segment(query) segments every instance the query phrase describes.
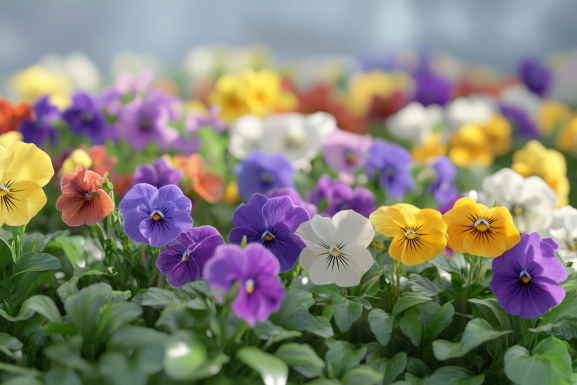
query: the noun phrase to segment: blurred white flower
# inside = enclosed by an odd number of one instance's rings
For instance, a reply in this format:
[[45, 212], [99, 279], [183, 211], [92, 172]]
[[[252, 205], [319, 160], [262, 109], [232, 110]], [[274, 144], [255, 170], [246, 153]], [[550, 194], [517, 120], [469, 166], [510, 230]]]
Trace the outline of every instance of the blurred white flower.
[[101, 82], [101, 74], [95, 63], [85, 54], [81, 52], [73, 52], [66, 56], [48, 55], [40, 59], [39, 64], [50, 72], [61, 75], [67, 78], [72, 86], [73, 90], [79, 90], [89, 92], [95, 92], [99, 89]]
[[308, 271], [310, 280], [317, 285], [322, 285], [334, 283], [341, 287], [349, 287], [358, 285], [363, 274], [373, 266], [374, 260], [367, 248], [372, 241], [375, 234], [372, 224], [368, 219], [352, 210], [343, 210], [334, 215], [332, 219], [315, 215], [311, 220], [301, 224], [295, 233], [304, 241], [307, 246], [300, 254], [299, 263], [302, 268]]
[[443, 121], [443, 108], [437, 105], [424, 106], [418, 102], [411, 102], [406, 106], [391, 117], [387, 119], [386, 126], [389, 133], [397, 139], [404, 140], [410, 140], [415, 145], [425, 142], [429, 138], [433, 131], [434, 126]]
[[457, 130], [466, 124], [472, 123], [475, 124], [484, 125], [488, 123], [496, 111], [496, 103], [493, 97], [489, 95], [479, 94], [477, 95], [471, 95], [467, 97], [460, 97], [448, 103], [445, 109], [445, 120], [447, 127], [451, 130]]
[[534, 176], [525, 179], [519, 174], [509, 168], [504, 168], [492, 175], [487, 177], [483, 181], [483, 193], [485, 194], [487, 205], [491, 206], [494, 201], [497, 201], [497, 205], [505, 207], [510, 211], [515, 225], [521, 233], [528, 233], [537, 232], [548, 227], [552, 220], [553, 211], [557, 203], [556, 193], [540, 177]]
[[237, 119], [230, 129], [229, 151], [237, 158], [242, 160], [253, 151], [258, 149], [270, 154], [282, 153], [297, 169], [309, 170], [311, 166], [310, 162], [316, 156], [326, 136], [336, 128], [336, 121], [332, 115], [322, 112], [309, 115], [304, 115], [297, 113], [291, 113], [272, 115], [262, 119], [253, 115], [247, 115]]
[[543, 238], [550, 237], [557, 243], [559, 247], [557, 250], [558, 255], [568, 262], [577, 262], [577, 209], [570, 206], [565, 206], [560, 209], [553, 210], [552, 220], [548, 228], [540, 232]]
[[531, 91], [523, 84], [517, 84], [507, 87], [502, 90], [499, 96], [500, 102], [504, 105], [517, 108], [523, 111], [534, 121], [537, 119], [541, 111], [542, 101], [540, 97]]

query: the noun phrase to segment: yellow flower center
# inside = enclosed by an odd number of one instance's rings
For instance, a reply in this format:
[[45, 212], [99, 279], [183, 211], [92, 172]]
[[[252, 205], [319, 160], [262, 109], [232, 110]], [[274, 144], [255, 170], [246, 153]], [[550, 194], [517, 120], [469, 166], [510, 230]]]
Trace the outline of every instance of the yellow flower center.
[[267, 241], [271, 241], [273, 240], [273, 236], [270, 234], [266, 234], [264, 237], [265, 240]]
[[356, 158], [355, 154], [351, 152], [346, 155], [346, 162], [349, 164], [354, 164], [356, 160]]
[[416, 236], [416, 234], [414, 230], [410, 229], [406, 231], [405, 236], [406, 238], [411, 240], [415, 238]]
[[490, 229], [490, 225], [488, 221], [484, 218], [480, 218], [475, 222], [474, 226], [478, 231], [483, 232], [488, 231], [486, 230]]
[[513, 209], [513, 213], [516, 215], [522, 215], [524, 212], [523, 208], [519, 206], [515, 206]]
[[159, 213], [155, 213], [152, 217], [153, 220], [157, 221], [161, 219], [161, 217]]
[[245, 283], [245, 289], [248, 294], [250, 294], [254, 292], [254, 280], [250, 279], [248, 279]]
[[335, 257], [340, 255], [341, 253], [339, 249], [335, 247], [330, 251], [330, 252], [332, 256], [336, 256]]
[[577, 243], [574, 243], [569, 246], [570, 250], [577, 250]]
[[521, 281], [526, 284], [527, 283], [530, 281], [530, 278], [525, 274], [521, 277]]

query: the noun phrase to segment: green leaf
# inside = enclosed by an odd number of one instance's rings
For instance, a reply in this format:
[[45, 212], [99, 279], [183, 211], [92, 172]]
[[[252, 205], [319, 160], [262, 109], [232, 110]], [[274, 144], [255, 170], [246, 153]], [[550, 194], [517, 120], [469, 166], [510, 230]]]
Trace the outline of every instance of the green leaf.
[[555, 322], [567, 316], [572, 316], [577, 314], [577, 295], [576, 291], [571, 293], [567, 293], [562, 303], [548, 311], [543, 317], [539, 325], [545, 325], [549, 323]]
[[282, 345], [275, 353], [275, 355], [305, 377], [310, 378], [321, 377], [323, 374], [323, 369], [325, 368], [325, 364], [323, 360], [319, 358], [313, 349], [309, 345], [292, 343]]
[[411, 341], [415, 346], [419, 347], [422, 335], [424, 320], [420, 312], [414, 308], [410, 308], [405, 314], [402, 318], [399, 325], [401, 330]]
[[106, 184], [106, 186], [109, 190], [113, 190], [114, 188], [113, 182], [112, 184], [109, 180]]
[[72, 277], [57, 289], [57, 293], [63, 303], [65, 302], [66, 298], [72, 295], [78, 294], [77, 282], [80, 278], [85, 276], [100, 275], [106, 275], [111, 277], [117, 275], [117, 273], [112, 274], [99, 271], [99, 270], [87, 268], [80, 268], [75, 270]]
[[36, 295], [26, 300], [26, 308], [34, 311], [40, 314], [45, 317], [48, 321], [55, 322], [61, 322], [62, 320], [60, 312], [54, 302], [50, 297], [43, 295]]
[[361, 281], [358, 287], [357, 294], [359, 295], [363, 295], [367, 293], [379, 280], [382, 274], [382, 270], [377, 270], [367, 275], [367, 274], [363, 276]]
[[129, 302], [113, 302], [105, 305], [103, 307], [100, 311], [100, 317], [98, 323], [98, 327], [96, 331], [96, 340], [102, 343], [106, 342], [113, 333], [123, 327], [132, 322], [142, 314], [142, 309], [138, 304]]
[[309, 330], [313, 333], [318, 336], [322, 338], [329, 338], [334, 336], [334, 331], [332, 326], [330, 322], [327, 318], [320, 316], [314, 316], [315, 320], [317, 321], [320, 326], [320, 329], [314, 330]]
[[360, 384], [367, 385], [371, 385], [376, 384], [382, 381], [384, 377], [381, 373], [376, 371], [368, 366], [362, 365], [353, 369], [344, 375], [341, 381], [343, 385], [356, 385]]
[[108, 303], [112, 302], [112, 290], [109, 285], [102, 283], [97, 283], [81, 290], [78, 294], [69, 296], [64, 303], [64, 307], [71, 321], [78, 326], [79, 331], [86, 341], [90, 341], [96, 337], [95, 332], [97, 330], [102, 308]]
[[272, 355], [262, 351], [256, 347], [250, 346], [246, 346], [239, 349], [236, 354], [237, 358], [245, 364], [260, 374], [265, 385], [282, 385], [286, 384], [288, 376], [288, 365], [280, 359]]
[[72, 370], [68, 368], [58, 367], [52, 369], [47, 372], [44, 378], [46, 385], [82, 385], [81, 381], [77, 374]]
[[461, 357], [463, 356], [476, 347], [485, 342], [498, 338], [511, 332], [511, 330], [507, 331], [495, 331], [487, 321], [479, 317], [468, 322], [466, 326], [460, 342], [455, 343], [443, 340], [437, 340], [433, 342], [433, 351], [436, 359], [442, 361], [452, 358]]
[[164, 358], [164, 370], [168, 377], [178, 381], [197, 379], [197, 372], [205, 363], [207, 359], [206, 350], [203, 344], [197, 340], [195, 336], [192, 332], [185, 330], [179, 330], [170, 336], [167, 342]]
[[23, 376], [18, 376], [20, 377], [15, 377], [2, 383], [4, 384], [2, 385], [42, 385], [42, 382], [37, 379]]
[[385, 346], [389, 343], [391, 335], [393, 328], [394, 316], [389, 315], [381, 309], [374, 309], [368, 314], [368, 319], [370, 326], [371, 331], [374, 333], [379, 343]]
[[475, 375], [464, 367], [454, 366], [444, 366], [434, 372], [429, 381], [429, 385], [480, 385], [484, 383], [485, 378], [483, 374], [479, 375]]
[[327, 371], [330, 378], [341, 378], [343, 375], [359, 365], [362, 359], [366, 357], [367, 351], [366, 345], [359, 348], [357, 350], [353, 344], [342, 341], [335, 341], [330, 346], [326, 354], [325, 359], [327, 366]]
[[32, 368], [25, 367], [4, 363], [0, 362], [0, 372], [3, 371], [10, 373], [19, 374], [27, 376], [28, 378], [40, 375], [41, 373], [36, 370]]
[[431, 301], [432, 298], [420, 295], [410, 292], [404, 292], [399, 301], [395, 305], [392, 312], [392, 315], [395, 316], [399, 314], [403, 311], [409, 308], [424, 302]]
[[137, 303], [142, 306], [149, 306], [153, 307], [157, 309], [161, 309], [172, 303], [179, 300], [172, 291], [154, 287], [152, 287], [147, 289], [138, 300], [136, 296], [132, 301]]
[[0, 352], [2, 352], [15, 360], [19, 359], [14, 355], [13, 351], [21, 350], [23, 347], [22, 343], [16, 338], [5, 333], [0, 332]]
[[55, 238], [56, 243], [61, 247], [68, 259], [72, 266], [76, 269], [80, 267], [84, 263], [86, 263], [86, 258], [85, 254], [86, 246], [86, 241], [85, 237], [81, 236], [60, 236]]
[[93, 190], [92, 195], [98, 199], [100, 199], [100, 194], [98, 192], [94, 191]]
[[61, 264], [57, 258], [49, 254], [43, 253], [29, 252], [22, 255], [16, 264], [14, 268], [14, 273], [11, 278], [27, 272], [35, 272], [51, 270], [57, 270], [61, 268]]
[[44, 355], [50, 359], [66, 367], [77, 370], [84, 371], [88, 371], [92, 369], [91, 365], [81, 357], [80, 352], [83, 342], [83, 338], [79, 335], [75, 335], [60, 343], [53, 344], [44, 349]]
[[454, 314], [454, 309], [453, 305], [449, 302], [447, 302], [435, 313], [429, 322], [428, 327], [427, 339], [430, 341], [434, 340], [444, 330], [449, 326], [452, 321], [452, 318]]
[[269, 318], [271, 322], [288, 330], [309, 331], [321, 330], [322, 328], [314, 317], [309, 313], [308, 309], [315, 303], [311, 293], [304, 290], [289, 289], [286, 294], [282, 302], [281, 307], [276, 313], [272, 314]]
[[243, 235], [243, 237], [241, 241], [241, 248], [245, 249], [243, 248], [245, 248], [247, 243], [247, 239], [246, 235]]
[[569, 341], [577, 337], [577, 316], [570, 316], [562, 319], [557, 322], [544, 325], [537, 328], [530, 328], [529, 331], [534, 332], [545, 332], [549, 335], [554, 336], [558, 338], [567, 340]]
[[497, 203], [496, 199], [493, 203], [492, 208], [493, 208], [497, 207]]
[[493, 298], [483, 299], [478, 299], [474, 298], [469, 300], [469, 302], [474, 303], [483, 313], [488, 322], [497, 330], [510, 330], [511, 328], [510, 319], [508, 314], [502, 309], [497, 300]]
[[127, 384], [142, 385], [146, 385], [147, 379], [147, 375], [144, 373], [131, 366], [126, 356], [118, 352], [106, 352], [100, 358], [98, 364], [101, 375], [108, 381], [105, 382], [115, 385], [123, 385]]
[[332, 299], [332, 303], [334, 307], [334, 317], [335, 321], [341, 332], [345, 332], [349, 330], [354, 322], [358, 320], [362, 314], [363, 309], [363, 305], [358, 302], [352, 301], [340, 295], [335, 295]]
[[400, 374], [404, 372], [406, 367], [407, 361], [407, 356], [405, 352], [399, 352], [390, 359], [385, 357], [380, 357], [372, 354], [368, 356], [366, 361], [368, 365], [377, 371], [384, 375], [383, 385], [388, 385], [392, 383]]
[[121, 351], [128, 356], [130, 354], [133, 358], [132, 360], [133, 366], [149, 375], [156, 374], [162, 370], [165, 351], [165, 344], [168, 338], [168, 335], [150, 328], [129, 325], [123, 328], [114, 333], [109, 340], [109, 350], [116, 350]]
[[35, 311], [27, 308], [26, 303], [24, 303], [20, 309], [18, 314], [16, 316], [12, 316], [7, 313], [3, 308], [4, 304], [0, 304], [0, 316], [1, 316], [8, 321], [13, 322], [22, 321], [27, 320], [33, 317], [35, 313]]
[[549, 337], [538, 344], [534, 350], [532, 356], [523, 346], [514, 346], [507, 350], [504, 358], [505, 366], [505, 373], [510, 380], [521, 385], [545, 384], [552, 385], [573, 384], [574, 378], [572, 371], [571, 358], [564, 342], [554, 337]]
[[409, 279], [411, 286], [411, 290], [416, 294], [428, 297], [433, 297], [439, 294], [439, 293], [445, 289], [435, 282], [427, 278], [417, 274], [411, 274]]

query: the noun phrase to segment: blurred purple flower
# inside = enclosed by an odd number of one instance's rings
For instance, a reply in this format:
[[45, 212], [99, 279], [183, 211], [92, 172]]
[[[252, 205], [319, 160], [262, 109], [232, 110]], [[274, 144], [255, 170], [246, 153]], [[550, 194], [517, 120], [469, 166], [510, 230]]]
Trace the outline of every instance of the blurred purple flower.
[[216, 131], [222, 132], [226, 129], [227, 125], [226, 121], [219, 119], [221, 108], [219, 105], [214, 105], [210, 107], [207, 115], [203, 116], [193, 113], [188, 114], [185, 125], [185, 130], [190, 133], [195, 133], [199, 129], [203, 127], [210, 127]]
[[443, 205], [451, 201], [454, 197], [458, 195], [458, 191], [455, 185], [456, 171], [455, 167], [447, 156], [437, 157], [431, 167], [435, 172], [435, 178], [429, 185], [427, 189], [439, 204]]
[[116, 139], [116, 130], [108, 124], [105, 117], [99, 109], [90, 95], [84, 92], [78, 92], [72, 96], [72, 105], [63, 112], [62, 117], [67, 123], [72, 132], [86, 136], [96, 145], [104, 144], [107, 139]]
[[45, 95], [36, 100], [32, 107], [34, 119], [31, 121], [27, 120], [23, 120], [19, 130], [23, 136], [23, 142], [30, 143], [40, 146], [46, 139], [50, 139], [52, 143], [56, 142], [58, 137], [56, 129], [51, 125], [60, 118], [60, 114], [58, 108], [50, 103], [49, 95]]
[[437, 211], [438, 211], [443, 215], [450, 210], [453, 209], [455, 202], [466, 196], [461, 195], [457, 195], [447, 203], [438, 208]]
[[142, 183], [146, 183], [158, 188], [168, 185], [177, 185], [183, 176], [183, 171], [172, 167], [164, 157], [159, 158], [151, 164], [141, 164], [136, 167], [132, 180], [132, 186]]
[[519, 74], [522, 80], [530, 90], [541, 97], [544, 97], [548, 90], [553, 80], [553, 72], [548, 67], [537, 60], [532, 58], [527, 58], [522, 60], [519, 67]]
[[271, 314], [279, 310], [284, 296], [284, 289], [278, 276], [279, 270], [279, 263], [272, 253], [260, 244], [253, 243], [248, 245], [243, 249], [236, 245], [224, 245], [217, 248], [213, 258], [208, 261], [205, 267], [203, 275], [207, 280], [208, 284], [216, 299], [223, 302], [221, 295], [229, 292], [235, 282], [239, 282], [238, 291], [231, 307], [235, 315], [254, 327], [257, 321], [262, 322], [266, 321]]
[[527, 113], [523, 110], [517, 107], [505, 105], [501, 105], [501, 112], [506, 119], [511, 123], [513, 130], [516, 135], [527, 137], [536, 138], [539, 136], [537, 127], [535, 123]]
[[425, 106], [435, 104], [443, 106], [452, 99], [452, 86], [449, 80], [441, 76], [428, 71], [423, 71], [415, 75], [416, 89], [412, 100], [418, 102]]
[[122, 72], [117, 75], [114, 85], [106, 87], [97, 99], [98, 105], [104, 108], [109, 115], [113, 116], [117, 116], [120, 112], [125, 101], [130, 101], [139, 94], [144, 92], [148, 89], [153, 77], [153, 72], [149, 69], [143, 69], [136, 77], [132, 74], [128, 72]]
[[124, 197], [119, 205], [119, 210], [124, 214], [123, 225], [125, 234], [136, 243], [149, 244], [155, 247], [162, 247], [179, 236], [183, 232], [187, 231], [193, 226], [193, 221], [190, 215], [192, 204], [189, 198], [183, 195], [182, 191], [177, 186], [171, 185], [165, 186], [159, 189], [149, 184], [142, 183], [134, 186]]
[[343, 183], [352, 184], [355, 182], [355, 173], [357, 169], [365, 164], [366, 154], [372, 143], [372, 137], [369, 135], [361, 135], [339, 130], [335, 130], [326, 137], [322, 147], [323, 157], [326, 164], [339, 172], [339, 178]]
[[181, 233], [175, 240], [168, 242], [166, 249], [162, 249], [156, 263], [156, 265], [161, 272], [166, 275], [168, 283], [173, 287], [180, 287], [201, 277], [206, 263], [213, 255], [216, 247], [226, 244], [218, 231], [213, 226], [202, 226], [200, 227], [192, 228], [186, 232]]
[[311, 218], [318, 213], [316, 205], [303, 201], [300, 195], [294, 188], [290, 187], [283, 187], [279, 188], [275, 188], [270, 190], [266, 193], [267, 198], [272, 198], [285, 196], [290, 198], [294, 205], [303, 207], [307, 212]]
[[500, 305], [507, 313], [517, 315], [525, 319], [531, 319], [539, 316], [561, 303], [565, 296], [565, 290], [559, 283], [567, 279], [567, 273], [565, 267], [554, 254], [558, 246], [551, 238], [542, 239], [538, 233], [531, 234], [522, 234], [520, 242], [501, 256], [494, 258], [492, 262], [493, 276], [489, 287], [496, 296]]
[[324, 213], [325, 214], [331, 217], [340, 211], [345, 210], [352, 210], [368, 218], [372, 212], [376, 211], [375, 198], [372, 192], [361, 186], [357, 186], [354, 190], [348, 185], [342, 182], [337, 182], [327, 190], [328, 205]]
[[264, 194], [271, 189], [282, 187], [294, 187], [293, 178], [295, 173], [295, 169], [285, 157], [279, 154], [273, 155], [269, 155], [259, 150], [252, 152], [252, 153], [235, 167], [235, 173], [238, 179], [238, 187], [241, 198], [248, 201], [254, 193], [259, 193]]
[[271, 251], [279, 259], [281, 273], [293, 268], [301, 252], [306, 246], [299, 236], [294, 233], [301, 223], [311, 220], [305, 208], [294, 205], [290, 198], [286, 197], [269, 198], [260, 194], [254, 194], [248, 203], [239, 205], [232, 217], [232, 222], [236, 227], [230, 231], [229, 242], [233, 244], [241, 244], [244, 235], [249, 243], [258, 242]]
[[334, 183], [331, 178], [328, 174], [323, 174], [319, 179], [314, 189], [306, 194], [305, 199], [308, 202], [317, 205], [324, 199], [327, 197], [328, 190]]
[[396, 198], [402, 198], [406, 193], [414, 188], [414, 178], [410, 171], [410, 167], [412, 160], [410, 152], [398, 144], [387, 142], [381, 139], [375, 139], [369, 151], [369, 156], [366, 163], [366, 172], [369, 178], [374, 179], [376, 171], [380, 171], [379, 184], [386, 188], [386, 192], [388, 196]]

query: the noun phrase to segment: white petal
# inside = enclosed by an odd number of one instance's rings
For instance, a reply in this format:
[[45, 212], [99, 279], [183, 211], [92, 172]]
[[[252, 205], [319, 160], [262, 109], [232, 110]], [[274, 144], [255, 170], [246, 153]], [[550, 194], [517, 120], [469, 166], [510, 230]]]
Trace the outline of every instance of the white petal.
[[313, 264], [319, 259], [326, 259], [327, 255], [327, 249], [321, 246], [313, 246], [311, 247], [307, 247], [301, 251], [299, 258], [299, 264], [304, 270], [310, 271]]
[[365, 273], [373, 266], [375, 262], [371, 254], [365, 247], [361, 246], [352, 245], [352, 246], [347, 245], [341, 249], [341, 252], [349, 258], [354, 260], [359, 266], [361, 273], [361, 275]]
[[335, 241], [342, 243], [362, 246], [366, 247], [371, 243], [374, 238], [375, 232], [371, 222], [365, 217], [352, 210], [343, 210], [333, 216], [332, 223], [336, 231], [336, 237]]
[[319, 246], [323, 244], [328, 244], [328, 241], [321, 238], [316, 234], [312, 226], [312, 221], [308, 221], [302, 223], [298, 228], [295, 233], [299, 236], [308, 247], [312, 247]]
[[336, 241], [336, 229], [332, 223], [331, 218], [323, 217], [317, 214], [311, 219], [311, 223], [314, 233], [328, 245]]
[[328, 263], [327, 258], [319, 258], [314, 262], [309, 271], [309, 276], [312, 282], [318, 285], [330, 284], [334, 283], [341, 287], [349, 287], [358, 285], [363, 274], [360, 267], [356, 261], [352, 260], [348, 262], [348, 266], [341, 264], [339, 266]]

